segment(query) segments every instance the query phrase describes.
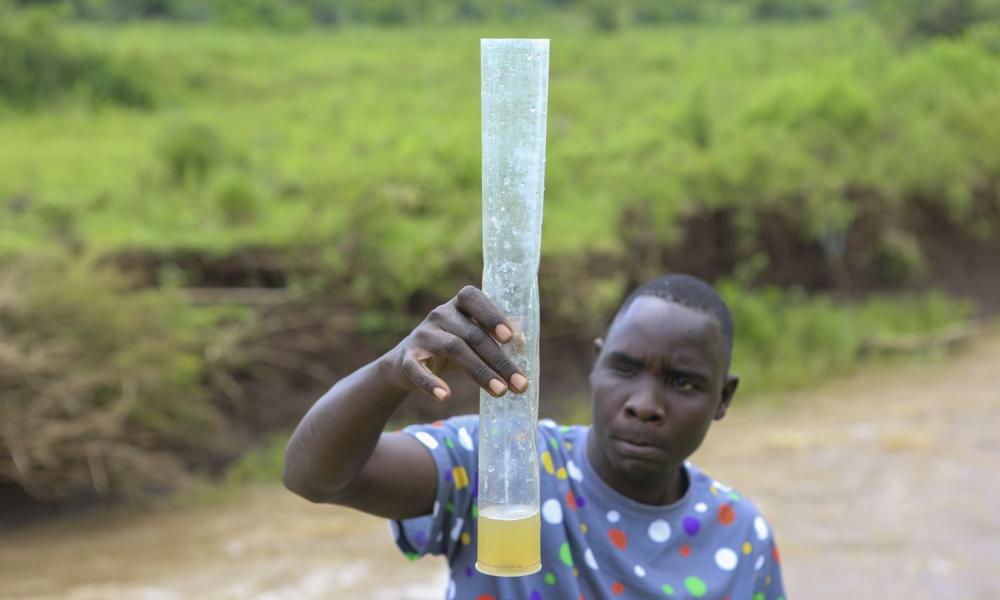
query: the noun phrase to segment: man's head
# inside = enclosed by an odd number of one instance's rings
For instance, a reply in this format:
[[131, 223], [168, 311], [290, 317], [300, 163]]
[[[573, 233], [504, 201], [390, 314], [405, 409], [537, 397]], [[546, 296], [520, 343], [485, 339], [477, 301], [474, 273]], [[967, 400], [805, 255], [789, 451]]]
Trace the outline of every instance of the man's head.
[[595, 460], [603, 463], [604, 470], [621, 479], [641, 481], [674, 472], [700, 445], [712, 421], [724, 417], [739, 380], [728, 373], [733, 341], [733, 323], [726, 304], [713, 288], [699, 279], [684, 275], [668, 275], [643, 284], [626, 299], [612, 321], [605, 340], [597, 340], [598, 354], [591, 374]]

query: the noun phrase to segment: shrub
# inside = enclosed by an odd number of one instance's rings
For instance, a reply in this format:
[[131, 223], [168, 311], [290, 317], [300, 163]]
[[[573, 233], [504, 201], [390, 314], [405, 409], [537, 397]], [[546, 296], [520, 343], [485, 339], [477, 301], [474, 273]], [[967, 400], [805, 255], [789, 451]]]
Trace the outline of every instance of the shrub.
[[0, 478], [13, 481], [38, 498], [63, 498], [94, 494], [101, 496], [138, 496], [159, 492], [185, 482], [187, 461], [211, 460], [232, 449], [202, 381], [204, 338], [198, 329], [178, 319], [171, 300], [159, 292], [128, 292], [126, 282], [109, 269], [96, 267], [92, 261], [60, 256], [35, 257], [4, 265], [0, 272], [0, 402], [4, 409], [0, 440]]
[[210, 194], [213, 201], [226, 223], [233, 225], [245, 223], [252, 221], [256, 215], [261, 202], [260, 194], [245, 174], [237, 172], [229, 172], [220, 177]]
[[163, 135], [158, 146], [159, 156], [170, 180], [176, 184], [192, 181], [202, 182], [223, 159], [223, 148], [220, 136], [209, 126], [195, 122], [180, 122], [169, 128]]
[[153, 104], [153, 96], [139, 66], [119, 61], [102, 52], [68, 41], [47, 21], [36, 19], [21, 19], [7, 15], [0, 19], [0, 99], [20, 108], [30, 108], [55, 102], [67, 97], [78, 96], [97, 104], [116, 104], [134, 107], [147, 107]]

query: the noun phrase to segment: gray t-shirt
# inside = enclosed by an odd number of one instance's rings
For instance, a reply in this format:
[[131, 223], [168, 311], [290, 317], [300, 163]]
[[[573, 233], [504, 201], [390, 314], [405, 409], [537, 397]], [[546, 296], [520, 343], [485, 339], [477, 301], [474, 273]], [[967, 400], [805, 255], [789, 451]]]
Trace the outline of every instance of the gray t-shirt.
[[684, 463], [691, 483], [681, 500], [666, 506], [644, 505], [611, 489], [593, 470], [585, 454], [589, 426], [558, 426], [548, 419], [539, 423], [541, 527], [541, 572], [529, 576], [509, 578], [488, 576], [476, 571], [477, 514], [478, 416], [470, 415], [404, 429], [430, 450], [438, 469], [438, 491], [432, 514], [390, 523], [397, 545], [411, 560], [427, 554], [446, 555], [451, 572], [445, 597], [449, 600], [585, 600], [640, 598], [699, 598], [739, 600], [784, 600], [779, 556], [770, 527], [751, 502], [690, 463]]

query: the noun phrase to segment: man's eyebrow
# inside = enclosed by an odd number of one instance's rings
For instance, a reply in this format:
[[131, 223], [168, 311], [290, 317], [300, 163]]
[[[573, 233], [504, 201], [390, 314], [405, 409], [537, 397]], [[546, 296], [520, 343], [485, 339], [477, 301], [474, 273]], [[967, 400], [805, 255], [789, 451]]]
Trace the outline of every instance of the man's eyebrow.
[[664, 374], [670, 377], [681, 377], [704, 381], [708, 381], [710, 378], [709, 373], [697, 370], [689, 369], [681, 369], [664, 366], [662, 369]]
[[645, 366], [645, 362], [641, 358], [635, 357], [620, 351], [613, 351], [609, 353], [608, 357], [609, 361], [625, 364], [630, 366], [639, 367]]

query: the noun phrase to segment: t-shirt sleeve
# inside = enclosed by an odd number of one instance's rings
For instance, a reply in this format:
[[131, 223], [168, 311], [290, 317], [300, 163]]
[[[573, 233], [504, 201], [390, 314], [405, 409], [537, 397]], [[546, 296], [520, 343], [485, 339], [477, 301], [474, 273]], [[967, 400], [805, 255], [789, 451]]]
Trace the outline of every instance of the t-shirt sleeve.
[[754, 581], [754, 591], [753, 600], [787, 600], [783, 585], [779, 551], [772, 532], [767, 538], [764, 544], [763, 563]]
[[462, 546], [469, 544], [470, 536], [468, 530], [474, 517], [475, 503], [478, 487], [477, 476], [478, 454], [478, 415], [468, 415], [428, 424], [414, 425], [404, 428], [404, 432], [413, 436], [430, 452], [437, 468], [437, 493], [432, 513], [404, 520], [392, 520], [390, 524], [397, 546], [411, 561], [426, 554], [447, 555], [450, 564]]

